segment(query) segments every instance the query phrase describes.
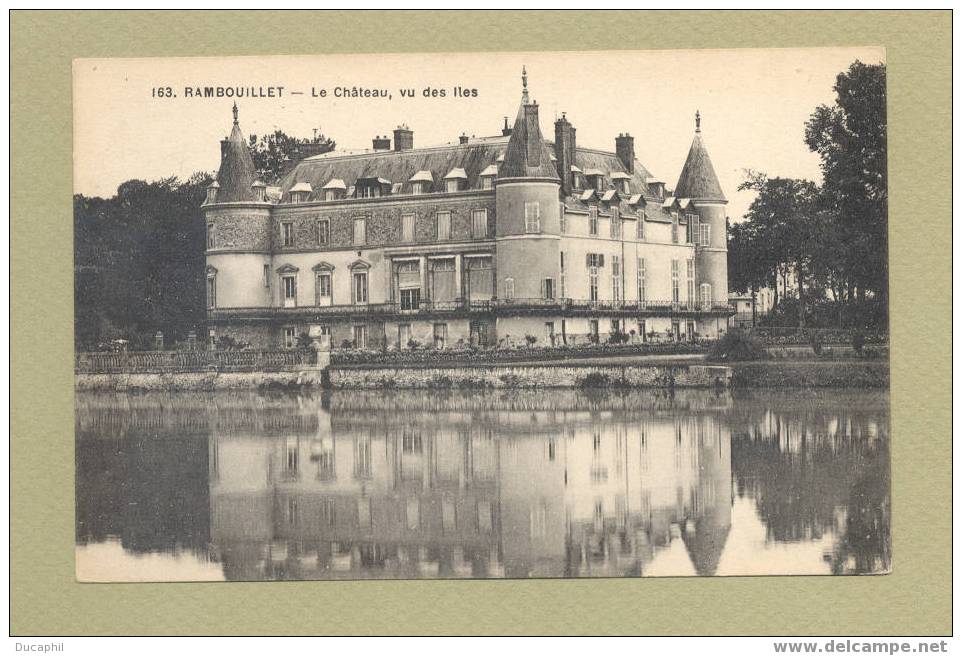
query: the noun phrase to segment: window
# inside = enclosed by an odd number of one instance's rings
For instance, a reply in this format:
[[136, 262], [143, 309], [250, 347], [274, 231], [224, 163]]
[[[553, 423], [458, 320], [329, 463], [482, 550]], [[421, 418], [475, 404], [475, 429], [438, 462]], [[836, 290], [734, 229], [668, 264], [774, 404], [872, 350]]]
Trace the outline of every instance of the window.
[[530, 511], [530, 532], [531, 538], [544, 539], [547, 529], [547, 508], [546, 503], [542, 501], [535, 506]]
[[372, 524], [371, 502], [370, 497], [360, 497], [357, 499], [358, 527], [361, 529], [370, 529]]
[[364, 304], [368, 302], [368, 275], [366, 271], [355, 271], [352, 275], [353, 302], [356, 304]]
[[415, 241], [415, 214], [411, 213], [406, 213], [401, 215], [401, 241], [406, 243]]
[[216, 308], [216, 274], [208, 273], [207, 280], [207, 307], [211, 309]]
[[680, 274], [679, 269], [679, 260], [673, 259], [671, 262], [671, 301], [676, 304], [680, 302], [680, 297], [679, 278]]
[[353, 222], [353, 245], [366, 245], [366, 218], [355, 218]]
[[295, 327], [289, 327], [284, 327], [284, 346], [289, 349], [294, 348], [296, 345], [297, 336]]
[[687, 338], [691, 341], [695, 341], [696, 325], [693, 320], [688, 320], [686, 323], [686, 332]]
[[414, 195], [420, 195], [425, 193], [426, 186], [424, 182], [412, 182], [411, 193]]
[[598, 208], [595, 206], [591, 206], [589, 209], [589, 234], [596, 237], [599, 233], [598, 224]]
[[263, 266], [263, 279], [264, 287], [269, 289], [270, 287], [271, 276], [270, 265], [265, 263]]
[[490, 501], [478, 501], [477, 505], [478, 517], [478, 530], [483, 533], [490, 532], [492, 527], [492, 509]]
[[296, 307], [297, 293], [297, 280], [295, 274], [286, 274], [282, 276], [283, 302], [284, 307]]
[[407, 528], [410, 530], [417, 530], [420, 526], [420, 505], [418, 497], [412, 497], [407, 499], [406, 508], [406, 516]]
[[589, 333], [593, 341], [597, 342], [599, 335], [599, 323], [597, 319], [589, 320]]
[[637, 260], [637, 291], [639, 303], [643, 305], [646, 300], [646, 261], [644, 257], [639, 257]]
[[567, 217], [565, 211], [565, 204], [562, 202], [559, 209], [560, 213], [560, 233], [565, 235], [568, 231], [568, 226]]
[[282, 225], [282, 242], [284, 247], [293, 247], [295, 243], [294, 223], [290, 222], [284, 222]]
[[594, 302], [598, 300], [598, 268], [592, 265], [589, 269], [589, 300]]
[[700, 298], [703, 309], [710, 309], [712, 301], [712, 294], [711, 285], [708, 283], [702, 283], [700, 286]]
[[411, 328], [410, 324], [398, 324], [398, 347], [401, 349], [408, 348], [409, 343], [411, 340]]
[[370, 478], [372, 473], [372, 449], [370, 437], [360, 437], [355, 440], [354, 449], [354, 477], [364, 479]]
[[374, 184], [367, 184], [359, 185], [356, 191], [356, 197], [361, 198], [369, 198], [380, 197], [381, 193], [381, 189], [380, 184], [376, 183]]
[[402, 435], [402, 453], [407, 454], [419, 454], [423, 452], [423, 444], [421, 435], [417, 433], [413, 433], [405, 431]]
[[636, 235], [638, 240], [645, 240], [645, 224], [647, 216], [647, 211], [643, 210], [638, 216], [636, 230]]
[[548, 321], [550, 322], [545, 322], [545, 335], [546, 343], [552, 346], [556, 345], [555, 344], [555, 325], [553, 321]]
[[559, 289], [559, 294], [560, 298], [566, 298], [566, 284], [565, 261], [565, 252], [561, 251], [560, 254], [560, 266]]
[[488, 235], [488, 230], [487, 209], [477, 209], [472, 211], [472, 234], [475, 239], [485, 239]]
[[686, 277], [686, 283], [687, 299], [689, 307], [693, 309], [695, 302], [695, 263], [694, 259], [690, 258], [687, 260]]
[[618, 208], [612, 207], [610, 211], [611, 212], [610, 227], [610, 237], [613, 239], [620, 239], [622, 232], [622, 224], [620, 216], [620, 212]]
[[456, 507], [453, 501], [448, 498], [443, 499], [441, 504], [442, 518], [442, 531], [445, 532], [453, 531], [457, 527], [456, 518]]
[[646, 320], [638, 320], [638, 333], [642, 342], [647, 341]]
[[504, 300], [510, 300], [514, 298], [515, 290], [515, 283], [514, 278], [505, 278], [503, 285], [504, 289]]
[[671, 217], [672, 224], [671, 225], [671, 242], [676, 245], [679, 241], [679, 234], [678, 236], [679, 228], [679, 218], [677, 212], [672, 212]]
[[493, 189], [494, 176], [483, 176], [481, 179], [481, 190], [489, 190]]
[[214, 223], [207, 223], [207, 249], [214, 249], [216, 246], [214, 228]]
[[612, 272], [612, 299], [616, 301], [622, 301], [622, 280], [621, 261], [620, 256], [612, 256], [612, 264], [611, 268]]
[[328, 243], [330, 237], [329, 220], [325, 219], [316, 221], [316, 233], [317, 243], [320, 245], [324, 245]]
[[541, 232], [540, 217], [540, 204], [537, 202], [525, 202], [524, 206], [525, 218], [525, 229], [526, 233], [537, 233]]
[[448, 327], [446, 323], [435, 323], [433, 326], [433, 333], [434, 347], [437, 349], [444, 349], [447, 341]]
[[316, 283], [316, 304], [320, 306], [332, 305], [332, 274], [329, 272], [322, 272], [317, 274]]
[[704, 223], [699, 223], [699, 242], [702, 247], [710, 247], [710, 224]]
[[320, 521], [322, 526], [333, 528], [335, 523], [335, 503], [333, 498], [324, 498], [320, 508]]
[[352, 329], [354, 348], [361, 349], [367, 348], [367, 343], [368, 331], [366, 325], [355, 325]]
[[[400, 310], [417, 310], [420, 306], [420, 288], [407, 288], [405, 289], [401, 289], [399, 294], [400, 300]], [[407, 340], [404, 340], [403, 344], [407, 344]]]
[[451, 236], [451, 212], [446, 211], [436, 213], [436, 236], [439, 241], [443, 241], [450, 240]]
[[542, 298], [545, 300], [553, 300], [555, 296], [554, 284], [554, 280], [551, 278], [545, 278], [542, 282]]
[[332, 201], [336, 199], [336, 192], [332, 189], [328, 189], [330, 190], [325, 190], [324, 200], [327, 201]]
[[698, 220], [698, 214], [687, 213], [686, 216], [687, 221], [686, 238], [686, 243], [693, 244], [699, 241], [700, 236]]
[[446, 192], [450, 193], [459, 191], [459, 179], [450, 179], [445, 181], [446, 188]]

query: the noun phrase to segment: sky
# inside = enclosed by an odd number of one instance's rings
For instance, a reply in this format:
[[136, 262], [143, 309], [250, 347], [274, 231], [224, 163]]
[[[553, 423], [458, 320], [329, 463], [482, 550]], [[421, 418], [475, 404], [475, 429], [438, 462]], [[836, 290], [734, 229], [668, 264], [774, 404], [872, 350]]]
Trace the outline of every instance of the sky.
[[[414, 132], [415, 147], [454, 143], [462, 133], [478, 137], [499, 134], [506, 115], [512, 122], [521, 99], [521, 67], [527, 67], [529, 96], [539, 103], [542, 133], [552, 140], [554, 119], [563, 112], [577, 130], [577, 145], [613, 151], [615, 137], [624, 131], [634, 136], [636, 157], [652, 174], [674, 188], [693, 136], [695, 110], [701, 112], [703, 137], [729, 202], [728, 214], [735, 221], [744, 215], [754, 195], [737, 191], [747, 169], [820, 181], [819, 159], [804, 145], [804, 124], [817, 105], [834, 103], [833, 81], [856, 59], [873, 64], [884, 62], [884, 48], [843, 48], [644, 51], [283, 56], [222, 58], [86, 59], [74, 61], [74, 192], [108, 197], [127, 179], [185, 178], [195, 171], [215, 171], [219, 162], [219, 141], [231, 130], [233, 98], [187, 97], [186, 87], [253, 87], [259, 96], [238, 98], [240, 126], [247, 136], [280, 129], [293, 136], [310, 137], [315, 128], [337, 142], [338, 149], [371, 148], [371, 139], [405, 122]], [[382, 90], [391, 97], [335, 97], [335, 88]], [[414, 98], [401, 97], [400, 89], [414, 89]], [[455, 97], [457, 87], [470, 90], [465, 97]], [[446, 92], [431, 96], [430, 89]]]

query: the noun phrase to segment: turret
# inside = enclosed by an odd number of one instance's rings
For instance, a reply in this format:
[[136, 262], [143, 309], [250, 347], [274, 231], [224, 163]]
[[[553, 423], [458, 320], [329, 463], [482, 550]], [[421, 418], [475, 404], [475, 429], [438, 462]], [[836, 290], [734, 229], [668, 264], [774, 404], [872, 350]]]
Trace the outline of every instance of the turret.
[[236, 307], [266, 306], [270, 304], [270, 289], [265, 284], [264, 266], [270, 264], [271, 240], [271, 225], [270, 206], [265, 197], [266, 186], [257, 176], [250, 149], [238, 122], [238, 110], [236, 102], [232, 108], [233, 122], [230, 136], [221, 141], [221, 158], [216, 180], [207, 188], [207, 195], [203, 208], [208, 231], [207, 244], [208, 310]]
[[686, 160], [674, 191], [674, 197], [691, 199], [693, 208], [697, 212], [699, 221], [699, 234], [695, 235], [695, 241], [698, 246], [696, 258], [697, 280], [698, 285], [697, 294], [699, 304], [705, 300], [704, 284], [710, 285], [710, 297], [712, 305], [721, 306], [727, 305], [728, 286], [726, 218], [725, 207], [727, 203], [701, 135], [701, 115], [696, 111], [695, 120], [695, 134]]
[[522, 76], [523, 85], [522, 100], [495, 185], [496, 195], [496, 218], [498, 297], [505, 297], [505, 285], [516, 298], [540, 298], [547, 294], [556, 299], [559, 269], [560, 204], [559, 200], [560, 180], [552, 158], [551, 149], [542, 138], [537, 103], [528, 101], [527, 76], [524, 69]]

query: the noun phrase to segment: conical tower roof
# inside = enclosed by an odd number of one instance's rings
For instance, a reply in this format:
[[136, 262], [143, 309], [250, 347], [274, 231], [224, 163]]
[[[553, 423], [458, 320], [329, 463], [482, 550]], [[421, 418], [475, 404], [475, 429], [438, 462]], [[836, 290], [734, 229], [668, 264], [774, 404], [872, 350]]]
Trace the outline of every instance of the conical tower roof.
[[236, 103], [233, 108], [234, 118], [231, 134], [222, 144], [222, 153], [220, 166], [217, 176], [219, 187], [217, 194], [217, 202], [255, 201], [251, 185], [258, 179], [249, 147], [239, 125], [237, 117], [237, 108]]
[[696, 112], [696, 131], [686, 160], [674, 191], [675, 197], [699, 200], [727, 201], [719, 183], [710, 158], [701, 136], [700, 123], [700, 114]]
[[541, 135], [537, 103], [528, 103], [527, 81], [526, 73], [523, 73], [523, 87], [522, 102], [513, 127], [503, 162], [499, 170], [499, 178], [548, 178], [560, 181], [555, 165], [551, 160], [552, 150], [545, 142]]

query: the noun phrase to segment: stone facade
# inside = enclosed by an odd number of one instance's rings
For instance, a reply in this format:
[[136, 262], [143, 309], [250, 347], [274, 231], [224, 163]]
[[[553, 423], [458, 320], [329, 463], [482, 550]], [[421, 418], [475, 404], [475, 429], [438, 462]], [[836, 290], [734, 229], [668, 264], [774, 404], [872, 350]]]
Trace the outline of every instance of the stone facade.
[[291, 347], [293, 337], [312, 330], [328, 338], [333, 347], [406, 348], [411, 341], [443, 348], [460, 343], [487, 345], [530, 336], [540, 344], [597, 341], [634, 334], [636, 339], [679, 340], [713, 338], [725, 331], [728, 317], [724, 201], [700, 135], [696, 133], [678, 187], [706, 197], [676, 198], [635, 159], [633, 138], [619, 134], [614, 152], [577, 147], [574, 128], [565, 116], [556, 121], [554, 145], [541, 137], [537, 105], [524, 101], [514, 127], [501, 136], [460, 139], [458, 145], [413, 149], [413, 131], [404, 127], [394, 149], [345, 154], [329, 153], [300, 160], [269, 194], [255, 176], [238, 121], [222, 149], [222, 167], [203, 207], [208, 227], [208, 322], [215, 338], [226, 335], [259, 348]]

